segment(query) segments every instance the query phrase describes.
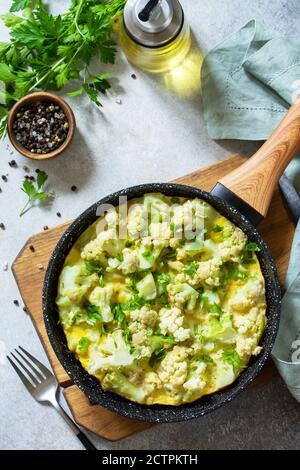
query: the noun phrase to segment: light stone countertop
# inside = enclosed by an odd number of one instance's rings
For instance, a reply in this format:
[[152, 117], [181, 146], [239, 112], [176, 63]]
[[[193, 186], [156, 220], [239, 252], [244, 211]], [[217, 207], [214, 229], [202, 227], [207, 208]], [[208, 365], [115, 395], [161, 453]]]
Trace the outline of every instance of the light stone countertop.
[[[19, 190], [24, 174], [21, 168], [26, 163], [33, 171], [37, 165], [12, 152], [6, 141], [0, 145], [0, 174], [9, 174], [7, 184], [1, 180], [0, 208], [0, 221], [6, 225], [6, 231], [0, 231], [0, 271], [1, 301], [0, 326], [0, 449], [80, 449], [81, 445], [54, 410], [37, 404], [28, 394], [5, 358], [5, 354], [19, 343], [45, 362], [45, 355], [29, 317], [22, 311], [22, 303], [11, 271], [3, 271], [4, 262], [11, 264], [28, 238], [46, 225], [50, 227], [73, 218], [102, 196], [124, 187], [144, 182], [168, 181], [239, 151], [250, 155], [256, 145], [233, 142], [214, 142], [208, 137], [203, 120], [199, 78], [199, 46], [204, 53], [253, 17], [283, 34], [299, 34], [300, 5], [298, 0], [181, 0], [194, 34], [193, 50], [197, 65], [189, 89], [178, 93], [178, 81], [172, 77], [153, 77], [136, 70], [119, 53], [117, 63], [111, 69], [118, 78], [110, 98], [105, 98], [103, 112], [99, 111], [84, 98], [71, 101], [77, 119], [78, 129], [72, 148], [61, 157], [38, 165], [49, 173], [49, 184], [57, 195], [52, 208], [34, 208], [20, 220], [18, 213], [24, 202], [24, 194]], [[282, 381], [278, 379], [267, 385], [245, 392], [230, 404], [212, 414], [189, 423], [162, 425], [118, 443], [113, 443], [93, 438], [99, 449], [247, 449], [254, 448], [299, 449], [300, 431], [300, 407], [287, 391]], [[64, 0], [50, 0], [53, 11], [63, 10], [68, 3]], [[7, 11], [11, 1], [1, 0], [0, 13]], [[9, 168], [8, 161], [13, 158], [17, 160], [19, 169]], [[0, 41], [5, 40], [8, 32], [0, 25]], [[74, 183], [79, 188], [76, 195], [69, 190]], [[21, 307], [15, 307], [13, 299], [19, 299]], [[134, 71], [138, 77], [135, 81], [130, 77]], [[56, 211], [62, 212], [62, 219], [57, 218]], [[121, 105], [115, 101], [121, 97]]]

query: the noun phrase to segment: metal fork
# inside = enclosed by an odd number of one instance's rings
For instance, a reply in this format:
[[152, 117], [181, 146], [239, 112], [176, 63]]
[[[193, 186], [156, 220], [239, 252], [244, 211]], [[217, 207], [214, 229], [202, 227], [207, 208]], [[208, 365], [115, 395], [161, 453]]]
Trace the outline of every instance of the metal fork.
[[19, 345], [19, 350], [15, 348], [16, 355], [12, 352], [10, 353], [13, 359], [7, 355], [8, 360], [23, 383], [26, 388], [36, 401], [50, 405], [52, 405], [63, 418], [87, 450], [98, 450], [74, 422], [66, 413], [60, 405], [58, 401], [59, 386], [52, 372], [33, 356]]

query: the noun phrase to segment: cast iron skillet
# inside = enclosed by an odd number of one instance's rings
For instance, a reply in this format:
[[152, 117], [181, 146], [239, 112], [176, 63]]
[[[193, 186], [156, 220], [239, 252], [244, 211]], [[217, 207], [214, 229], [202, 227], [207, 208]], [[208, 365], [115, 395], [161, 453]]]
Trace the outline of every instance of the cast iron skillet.
[[[300, 99], [291, 108], [270, 138], [251, 159], [218, 182], [210, 194], [194, 187], [164, 183], [141, 185], [122, 190], [100, 200], [78, 217], [66, 231], [58, 243], [51, 257], [45, 277], [43, 293], [43, 309], [46, 328], [52, 346], [59, 360], [72, 380], [87, 396], [92, 404], [98, 404], [129, 418], [156, 423], [185, 421], [202, 416], [229, 402], [249, 385], [262, 368], [271, 352], [279, 326], [281, 299], [279, 284], [275, 265], [269, 250], [254, 226], [266, 215], [273, 191], [282, 173], [296, 151], [300, 149]], [[117, 205], [120, 196], [127, 196], [129, 200], [150, 192], [160, 192], [168, 196], [183, 196], [189, 198], [197, 197], [206, 201], [245, 232], [250, 241], [258, 243], [262, 249], [258, 256], [266, 286], [267, 309], [268, 325], [261, 342], [263, 350], [259, 356], [251, 359], [250, 364], [233, 384], [209, 396], [200, 399], [193, 403], [175, 407], [158, 405], [150, 406], [133, 403], [115, 394], [102, 390], [100, 383], [85, 370], [68, 348], [63, 330], [58, 321], [58, 313], [55, 302], [59, 275], [67, 255], [79, 236], [96, 220], [96, 212], [98, 205], [106, 203]]]

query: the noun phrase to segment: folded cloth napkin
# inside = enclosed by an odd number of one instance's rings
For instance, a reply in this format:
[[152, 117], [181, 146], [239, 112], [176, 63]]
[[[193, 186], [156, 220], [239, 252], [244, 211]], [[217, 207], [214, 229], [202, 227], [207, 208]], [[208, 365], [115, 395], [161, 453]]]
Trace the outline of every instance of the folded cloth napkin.
[[[247, 24], [208, 53], [204, 60], [201, 73], [204, 116], [210, 137], [216, 139], [266, 140], [300, 92], [300, 38], [282, 37], [253, 20]], [[300, 221], [296, 229], [286, 281], [286, 292], [283, 298], [280, 328], [272, 354], [276, 365], [293, 396], [300, 402], [300, 262]], [[300, 155], [292, 161], [286, 171], [287, 176], [291, 179], [300, 195]]]

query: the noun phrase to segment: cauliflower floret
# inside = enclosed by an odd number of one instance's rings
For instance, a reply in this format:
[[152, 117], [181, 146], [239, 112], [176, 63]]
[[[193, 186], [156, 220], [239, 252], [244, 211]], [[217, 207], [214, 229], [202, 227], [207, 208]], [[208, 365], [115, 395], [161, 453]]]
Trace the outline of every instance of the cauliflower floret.
[[73, 302], [80, 302], [85, 294], [86, 295], [91, 288], [98, 283], [98, 278], [97, 274], [93, 274], [89, 276], [84, 275], [82, 268], [79, 264], [74, 266], [65, 266], [60, 276], [59, 281], [59, 291], [61, 295], [58, 301], [62, 307], [64, 303], [66, 307], [69, 302], [68, 299]]
[[251, 356], [253, 350], [254, 351], [256, 347], [256, 339], [254, 338], [246, 338], [242, 335], [238, 335], [236, 339], [236, 350], [242, 360], [245, 360]]
[[140, 323], [140, 324], [148, 326], [152, 328], [154, 327], [157, 320], [157, 316], [158, 316], [157, 312], [154, 310], [149, 309], [149, 307], [145, 306], [143, 306], [140, 310], [136, 309], [136, 310], [131, 311], [129, 315], [132, 322]]
[[138, 255], [136, 251], [125, 248], [122, 252], [123, 256], [123, 260], [121, 264], [120, 264], [118, 268], [122, 271], [122, 273], [126, 275], [137, 271], [139, 266], [139, 260]]
[[116, 239], [116, 234], [114, 229], [108, 229], [110, 230], [103, 231], [98, 234], [96, 238], [85, 245], [81, 253], [81, 258], [88, 261], [95, 260], [101, 260], [103, 257], [103, 253], [107, 253], [111, 256], [114, 257], [118, 254], [119, 250], [119, 242], [117, 238]]
[[[150, 357], [152, 353], [152, 350], [148, 343], [149, 343], [149, 334], [147, 329], [140, 329], [142, 330], [132, 333], [132, 344], [138, 353], [139, 357]], [[136, 331], [136, 325], [132, 324], [129, 328], [130, 332], [135, 331]]]
[[129, 330], [132, 335], [132, 343], [135, 348], [137, 352], [139, 357], [150, 357], [152, 353], [152, 347], [150, 343], [150, 337], [153, 331], [157, 318], [157, 312], [148, 308], [149, 307], [144, 306], [139, 310], [134, 310], [129, 313]]
[[162, 384], [160, 379], [158, 375], [154, 372], [147, 372], [145, 375], [143, 384], [143, 388], [145, 392], [146, 396], [148, 396], [152, 394], [156, 389], [161, 388]]
[[184, 401], [188, 401], [191, 400], [194, 395], [201, 393], [201, 391], [205, 388], [206, 384], [206, 382], [201, 376], [205, 370], [207, 366], [204, 362], [200, 362], [193, 373], [183, 385], [184, 391], [185, 389], [187, 393], [185, 394]]
[[131, 354], [128, 346], [125, 341], [121, 330], [116, 330], [112, 333], [107, 335], [106, 340], [99, 345], [93, 343], [90, 347], [89, 361], [87, 369], [90, 374], [95, 374], [97, 371], [105, 369], [117, 369], [122, 366], [127, 366], [132, 365], [136, 357], [135, 355]]
[[253, 333], [257, 332], [257, 333], [261, 331], [262, 325], [264, 326], [265, 322], [265, 316], [263, 311], [257, 307], [252, 307], [248, 314], [242, 313], [243, 314], [234, 313], [233, 318], [233, 322], [234, 326], [240, 334], [244, 334], [250, 331]]
[[133, 204], [129, 209], [127, 219], [127, 228], [129, 237], [134, 238], [132, 239], [137, 239], [141, 236], [145, 235], [147, 233], [148, 223], [148, 212], [142, 204]]
[[198, 264], [197, 270], [193, 278], [189, 278], [189, 283], [194, 286], [198, 286], [201, 282], [205, 282], [209, 286], [218, 286], [220, 283], [220, 277], [219, 279], [220, 271], [220, 267], [223, 262], [219, 259], [214, 258], [209, 260], [200, 262]]
[[114, 258], [109, 258], [108, 261], [108, 265], [106, 269], [107, 272], [112, 272], [117, 270], [121, 263], [118, 259]]
[[171, 351], [167, 353], [165, 357], [160, 364], [157, 372], [159, 377], [163, 384], [163, 387], [168, 391], [175, 394], [178, 392], [186, 380], [188, 372], [188, 368], [187, 361], [188, 352], [187, 348], [180, 346], [175, 346]]
[[235, 296], [232, 297], [229, 302], [229, 308], [234, 311], [240, 312], [244, 312], [248, 311], [252, 307], [257, 305], [260, 303], [264, 304], [265, 301], [264, 298], [265, 291], [263, 279], [255, 277], [249, 279], [247, 283], [243, 287], [239, 289]]
[[159, 324], [161, 331], [163, 335], [167, 335], [169, 333], [173, 335], [175, 340], [179, 342], [186, 341], [190, 336], [190, 329], [182, 327], [184, 320], [184, 316], [179, 308], [174, 307], [170, 309], [162, 308], [159, 313], [160, 322]]
[[91, 293], [89, 297], [90, 303], [99, 307], [99, 310], [102, 317], [103, 322], [109, 322], [113, 320], [113, 315], [111, 309], [110, 304], [113, 294], [113, 287], [110, 285], [103, 287], [97, 286]]
[[[182, 262], [178, 261], [168, 261], [168, 265], [171, 269], [179, 272], [184, 270], [185, 266]], [[183, 277], [183, 280], [185, 280], [185, 277]]]
[[244, 249], [247, 242], [247, 237], [244, 233], [240, 228], [236, 227], [228, 221], [225, 228], [231, 230], [231, 235], [219, 244], [219, 252], [221, 257], [223, 261], [231, 260], [237, 262], [239, 258], [240, 252]]
[[170, 224], [167, 222], [156, 223], [152, 222], [149, 226], [149, 232], [151, 236], [152, 239], [155, 240], [159, 241], [166, 240], [166, 246], [170, 245], [169, 244], [169, 240], [171, 236], [171, 233]]
[[177, 283], [172, 284], [170, 283], [167, 287], [168, 295], [169, 293], [170, 302], [176, 306], [182, 308], [185, 304], [187, 310], [192, 310], [196, 307], [196, 303], [199, 296], [199, 293], [188, 284], [186, 283], [180, 284], [178, 280], [183, 277], [185, 280], [185, 275], [177, 275], [175, 282]]

